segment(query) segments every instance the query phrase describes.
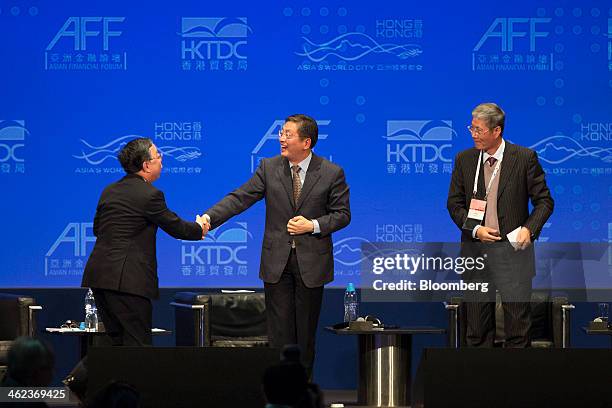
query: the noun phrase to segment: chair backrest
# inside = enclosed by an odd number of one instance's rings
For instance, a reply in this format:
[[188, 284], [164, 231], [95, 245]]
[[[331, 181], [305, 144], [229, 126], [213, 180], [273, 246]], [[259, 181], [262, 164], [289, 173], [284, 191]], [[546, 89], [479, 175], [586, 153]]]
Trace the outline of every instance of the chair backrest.
[[179, 292], [174, 296], [175, 317], [176, 345], [211, 345], [231, 347], [236, 346], [258, 346], [267, 344], [267, 330], [264, 293], [259, 292], [251, 293], [207, 293]]
[[[551, 297], [548, 292], [533, 291], [531, 297], [531, 324], [530, 335], [532, 346], [539, 347], [563, 347], [563, 333], [564, 329], [563, 325], [569, 323], [563, 321], [562, 314], [562, 306], [568, 304], [568, 298], [559, 296]], [[462, 297], [453, 297], [449, 303], [459, 305], [456, 311], [457, 315], [457, 331], [459, 347], [464, 347], [466, 344], [466, 312], [464, 307], [462, 307], [463, 301]], [[500, 301], [500, 297], [498, 295], [495, 309], [496, 317], [496, 341], [501, 341], [505, 338], [503, 320], [503, 308]], [[568, 332], [568, 326], [564, 330]]]
[[31, 327], [35, 322], [30, 322], [30, 311], [29, 306], [35, 305], [35, 301], [33, 297], [12, 294], [0, 293], [0, 316], [3, 316], [0, 320], [0, 340], [13, 340], [18, 337], [23, 336], [27, 336], [35, 332], [35, 327]]
[[[0, 293], [0, 368], [6, 365], [6, 361], [8, 350], [12, 344], [13, 340], [21, 336], [31, 336], [36, 334], [36, 321], [34, 311], [29, 308], [36, 304], [35, 299], [29, 296], [15, 295], [14, 294]], [[0, 378], [4, 375], [0, 371]]]
[[243, 293], [239, 294], [210, 294], [211, 301], [210, 316], [211, 334], [213, 338], [217, 337], [221, 338], [228, 337], [244, 337], [263, 336], [267, 335], [266, 318], [265, 298], [263, 293]]

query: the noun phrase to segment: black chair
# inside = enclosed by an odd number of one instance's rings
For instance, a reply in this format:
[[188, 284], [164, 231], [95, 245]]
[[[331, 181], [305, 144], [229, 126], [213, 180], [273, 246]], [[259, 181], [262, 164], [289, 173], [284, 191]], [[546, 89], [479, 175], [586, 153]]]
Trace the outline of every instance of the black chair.
[[[543, 348], [570, 348], [571, 320], [571, 310], [576, 307], [569, 303], [567, 297], [550, 297], [548, 293], [533, 291], [531, 298], [531, 311], [532, 325], [530, 330], [531, 346]], [[466, 312], [461, 297], [455, 297], [445, 306], [449, 314], [449, 322], [448, 339], [450, 347], [458, 348], [466, 346]], [[502, 346], [505, 338], [503, 327], [503, 310], [499, 293], [496, 297], [495, 317], [496, 323], [496, 329], [495, 344]]]
[[190, 346], [243, 347], [264, 346], [268, 345], [264, 294], [260, 292], [252, 293], [209, 293], [179, 292], [174, 295], [174, 301], [170, 304], [175, 307], [175, 330], [177, 346]]
[[7, 368], [7, 353], [16, 338], [23, 336], [35, 337], [36, 333], [36, 312], [42, 310], [42, 306], [36, 305], [35, 299], [29, 296], [0, 293], [0, 380], [3, 376]]

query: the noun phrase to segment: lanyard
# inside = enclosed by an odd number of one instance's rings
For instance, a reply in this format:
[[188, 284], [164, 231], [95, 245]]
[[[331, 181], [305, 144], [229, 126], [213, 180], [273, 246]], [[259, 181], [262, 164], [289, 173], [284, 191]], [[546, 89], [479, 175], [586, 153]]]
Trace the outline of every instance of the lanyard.
[[[499, 171], [501, 163], [501, 160], [498, 160], [487, 187], [486, 186], [486, 190], [484, 200], [486, 201], [489, 193], [491, 189], [493, 180], [497, 175]], [[477, 193], [478, 181], [480, 170], [482, 159], [482, 151], [481, 149], [479, 156], [476, 172], [474, 180], [473, 196], [475, 197]]]

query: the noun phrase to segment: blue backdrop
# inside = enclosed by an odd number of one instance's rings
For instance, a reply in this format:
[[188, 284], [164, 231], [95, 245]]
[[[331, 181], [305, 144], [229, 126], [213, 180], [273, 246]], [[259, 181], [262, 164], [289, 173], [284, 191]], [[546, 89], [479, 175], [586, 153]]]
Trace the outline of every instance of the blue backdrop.
[[[344, 2], [326, 1], [257, 3], [242, 1], [204, 3], [196, 1], [164, 2], [12, 1], [0, 4], [0, 48], [2, 87], [0, 102], [0, 212], [5, 216], [0, 241], [0, 287], [78, 287], [86, 259], [94, 244], [92, 222], [97, 200], [104, 186], [123, 176], [115, 154], [129, 138], [150, 136], [164, 154], [164, 173], [156, 185], [165, 192], [170, 208], [190, 220], [249, 178], [261, 158], [278, 154], [277, 131], [285, 116], [302, 111], [318, 119], [321, 137], [315, 151], [344, 167], [351, 190], [352, 224], [335, 235], [336, 285], [358, 280], [362, 243], [453, 241], [460, 235], [446, 212], [446, 196], [455, 154], [472, 145], [468, 129], [471, 109], [480, 102], [495, 101], [507, 112], [506, 139], [537, 150], [557, 205], [542, 233], [542, 241], [604, 242], [612, 239], [611, 204], [612, 66], [612, 8], [603, 1], [528, 1], [473, 3], [450, 1], [414, 2]], [[265, 209], [261, 203], [214, 231], [201, 243], [175, 241], [162, 232], [158, 238], [159, 273], [161, 286], [259, 287], [258, 270]]]

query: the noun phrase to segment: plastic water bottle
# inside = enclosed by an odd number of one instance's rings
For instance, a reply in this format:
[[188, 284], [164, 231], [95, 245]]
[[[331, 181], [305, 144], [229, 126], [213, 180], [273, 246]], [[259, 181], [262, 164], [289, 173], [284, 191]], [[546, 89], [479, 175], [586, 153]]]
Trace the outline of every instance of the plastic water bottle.
[[357, 320], [358, 315], [358, 307], [359, 305], [358, 296], [353, 283], [349, 283], [345, 292], [344, 299], [344, 322], [348, 322]]
[[85, 331], [98, 331], [98, 320], [97, 309], [93, 293], [91, 289], [88, 289], [85, 298]]

